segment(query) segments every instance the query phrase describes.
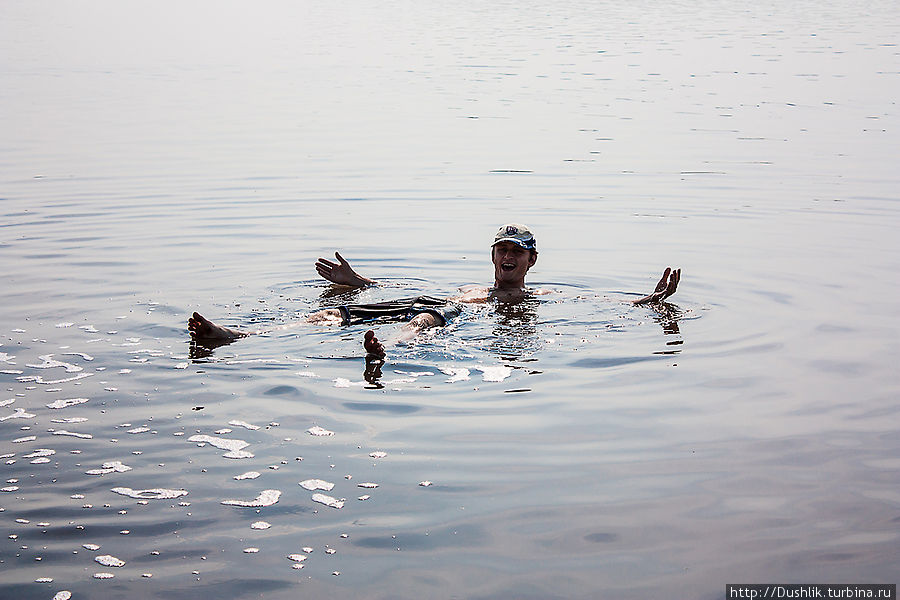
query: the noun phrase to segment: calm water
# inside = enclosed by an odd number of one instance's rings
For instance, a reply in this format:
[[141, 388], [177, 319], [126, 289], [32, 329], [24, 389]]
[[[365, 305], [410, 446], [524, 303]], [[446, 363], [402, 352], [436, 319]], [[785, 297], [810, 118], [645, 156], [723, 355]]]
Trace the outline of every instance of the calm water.
[[[264, 7], [215, 3], [100, 3], [5, 2], [0, 7], [0, 252], [5, 276], [0, 295], [0, 509], [0, 598], [48, 598], [67, 590], [76, 598], [296, 598], [722, 598], [726, 582], [896, 583], [900, 560], [900, 353], [898, 209], [900, 18], [895, 3], [566, 3], [272, 3]], [[184, 321], [194, 309], [229, 325], [272, 326], [346, 299], [315, 278], [314, 259], [338, 249], [363, 273], [388, 283], [353, 296], [358, 302], [453, 292], [458, 284], [490, 281], [489, 241], [501, 222], [524, 221], [536, 231], [541, 254], [528, 282], [557, 292], [513, 309], [487, 306], [393, 354], [378, 387], [363, 382], [362, 329], [290, 328], [204, 353], [191, 351]], [[627, 299], [650, 290], [666, 265], [683, 267], [683, 284], [667, 314], [629, 306]], [[317, 492], [345, 502], [339, 509], [312, 500]], [[334, 487], [310, 491], [297, 484], [316, 478]]]

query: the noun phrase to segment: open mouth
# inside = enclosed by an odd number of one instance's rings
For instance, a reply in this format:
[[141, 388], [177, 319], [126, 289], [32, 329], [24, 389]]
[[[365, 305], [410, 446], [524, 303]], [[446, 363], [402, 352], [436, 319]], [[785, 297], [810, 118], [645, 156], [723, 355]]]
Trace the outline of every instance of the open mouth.
[[505, 262], [501, 264], [501, 270], [508, 272], [511, 271], [515, 270], [516, 266], [514, 263]]

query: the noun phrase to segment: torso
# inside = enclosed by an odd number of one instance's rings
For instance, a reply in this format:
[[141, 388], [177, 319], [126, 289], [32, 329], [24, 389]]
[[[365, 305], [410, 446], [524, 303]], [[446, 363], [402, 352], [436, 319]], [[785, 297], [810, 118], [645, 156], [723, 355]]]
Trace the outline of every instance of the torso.
[[506, 289], [502, 288], [491, 288], [476, 284], [470, 284], [458, 288], [461, 294], [448, 298], [452, 301], [464, 303], [481, 303], [486, 302], [490, 299], [495, 299], [504, 302], [512, 302], [521, 300], [530, 295], [543, 295], [551, 292], [548, 290], [521, 288]]

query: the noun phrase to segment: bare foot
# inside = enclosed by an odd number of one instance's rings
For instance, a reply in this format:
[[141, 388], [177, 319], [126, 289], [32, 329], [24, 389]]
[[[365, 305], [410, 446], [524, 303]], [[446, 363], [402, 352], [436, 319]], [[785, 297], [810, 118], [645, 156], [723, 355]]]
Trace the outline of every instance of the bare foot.
[[378, 359], [383, 361], [386, 355], [383, 344], [376, 338], [374, 331], [370, 330], [364, 334], [364, 347], [368, 354], [367, 361], [371, 358]]
[[188, 328], [192, 337], [199, 342], [207, 341], [211, 342], [226, 343], [248, 335], [247, 333], [217, 325], [195, 311], [188, 321]]

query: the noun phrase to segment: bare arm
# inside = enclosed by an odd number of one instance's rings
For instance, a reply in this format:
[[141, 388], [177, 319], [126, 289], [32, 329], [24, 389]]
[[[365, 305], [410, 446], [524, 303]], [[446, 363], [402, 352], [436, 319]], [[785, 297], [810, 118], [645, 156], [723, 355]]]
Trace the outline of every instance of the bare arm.
[[319, 258], [315, 265], [317, 271], [321, 277], [336, 284], [354, 287], [360, 287], [377, 283], [376, 281], [359, 275], [339, 253], [335, 252], [336, 263], [323, 258]]
[[659, 303], [675, 293], [680, 279], [681, 269], [672, 269], [667, 267], [664, 272], [655, 289], [652, 293], [642, 298], [632, 301], [636, 305], [651, 303]]

